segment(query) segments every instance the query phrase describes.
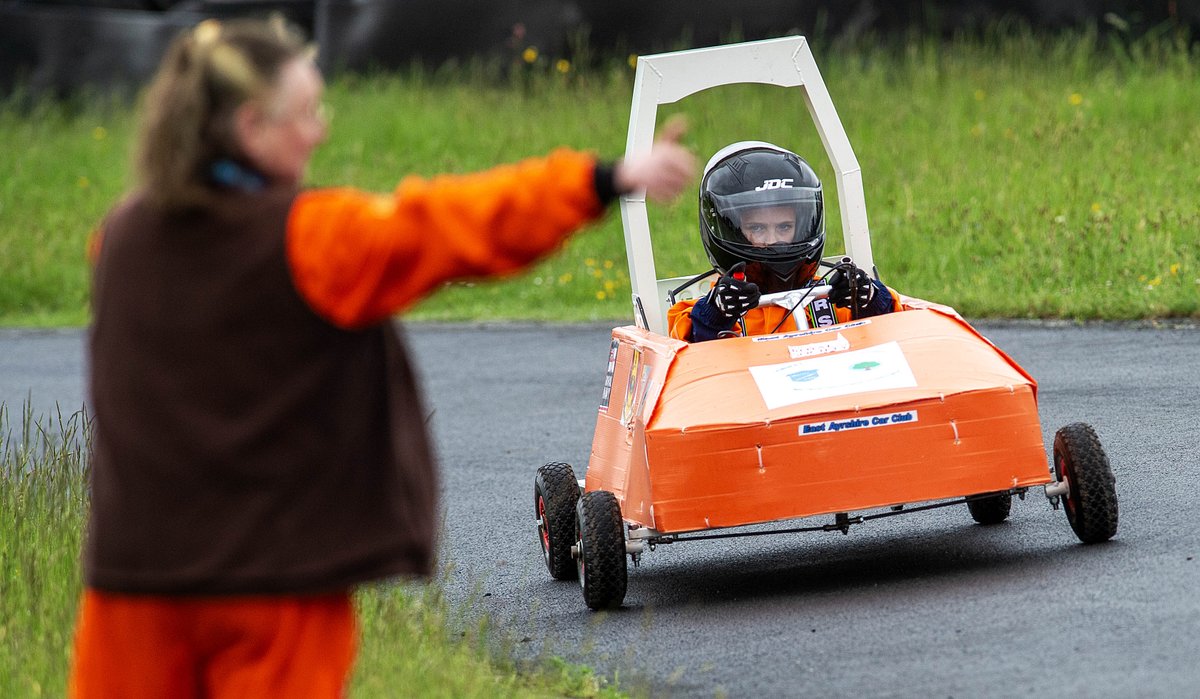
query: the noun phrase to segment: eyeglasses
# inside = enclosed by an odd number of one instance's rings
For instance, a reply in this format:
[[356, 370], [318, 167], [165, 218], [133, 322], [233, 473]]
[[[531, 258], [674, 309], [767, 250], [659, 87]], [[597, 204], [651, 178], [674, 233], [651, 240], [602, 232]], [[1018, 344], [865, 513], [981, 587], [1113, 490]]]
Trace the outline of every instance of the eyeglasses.
[[273, 121], [288, 122], [299, 122], [318, 123], [324, 126], [328, 126], [333, 118], [333, 108], [323, 101], [296, 109], [286, 111], [275, 109], [266, 112], [268, 118]]

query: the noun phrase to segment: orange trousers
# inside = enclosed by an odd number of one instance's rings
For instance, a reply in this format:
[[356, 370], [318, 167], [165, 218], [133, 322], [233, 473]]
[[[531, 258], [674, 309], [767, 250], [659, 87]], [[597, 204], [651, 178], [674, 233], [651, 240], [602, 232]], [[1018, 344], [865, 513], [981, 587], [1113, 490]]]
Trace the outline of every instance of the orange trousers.
[[87, 589], [83, 597], [76, 628], [68, 695], [74, 699], [145, 698], [196, 699], [230, 699], [246, 697], [290, 697], [330, 699], [343, 696], [356, 652], [357, 628], [349, 592], [317, 596], [189, 597], [114, 594]]

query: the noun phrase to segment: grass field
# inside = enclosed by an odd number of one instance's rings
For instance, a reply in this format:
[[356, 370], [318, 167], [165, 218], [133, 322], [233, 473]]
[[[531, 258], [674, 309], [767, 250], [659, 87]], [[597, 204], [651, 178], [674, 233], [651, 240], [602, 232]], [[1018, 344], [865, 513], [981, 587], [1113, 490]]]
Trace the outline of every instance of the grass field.
[[[1091, 34], [1044, 40], [1020, 32], [987, 41], [893, 43], [889, 49], [814, 45], [814, 52], [862, 166], [877, 264], [885, 281], [905, 293], [953, 305], [969, 317], [1150, 318], [1200, 316], [1200, 212], [1194, 192], [1200, 183], [1200, 122], [1194, 118], [1200, 99], [1200, 56], [1167, 34], [1100, 48]], [[616, 157], [624, 146], [633, 71], [623, 63], [584, 72], [540, 60], [513, 77], [492, 66], [335, 79], [328, 93], [336, 114], [331, 140], [316, 155], [310, 181], [387, 191], [402, 175], [468, 171], [570, 145]], [[0, 102], [0, 142], [10, 145], [0, 163], [0, 325], [74, 325], [87, 321], [86, 236], [128, 182], [127, 159], [133, 127], [129, 108], [111, 104], [41, 104], [28, 108]], [[0, 411], [0, 696], [61, 696], [80, 580], [78, 558], [86, 506], [81, 417], [42, 422]], [[358, 594], [364, 637], [352, 696], [604, 696], [615, 692], [587, 671], [550, 660], [537, 671], [518, 670], [503, 652], [504, 633], [473, 621], [465, 632], [432, 586], [380, 586]], [[455, 282], [408, 314], [412, 320], [627, 320], [629, 289], [619, 217], [611, 215], [523, 276], [503, 282]], [[828, 211], [838, 210], [830, 167], [797, 93], [757, 85], [707, 91], [663, 112], [687, 114], [692, 126], [686, 141], [703, 157], [735, 139], [768, 139], [807, 155], [828, 184]], [[672, 206], [651, 208], [660, 276], [688, 274], [708, 267], [696, 235], [695, 198], [686, 197]], [[830, 219], [831, 239], [840, 240], [840, 221]]]
[[80, 589], [79, 554], [87, 505], [82, 438], [85, 427], [82, 414], [34, 419], [28, 410], [13, 417], [6, 406], [0, 405], [0, 696], [13, 697], [64, 696], [67, 656]]
[[[1117, 46], [1085, 33], [1050, 40], [1015, 31], [993, 40], [891, 42], [889, 49], [814, 45], [814, 52], [862, 167], [876, 260], [884, 281], [905, 293], [953, 305], [969, 317], [1147, 318], [1200, 316], [1200, 216], [1194, 191], [1200, 180], [1200, 123], [1193, 117], [1200, 100], [1200, 57], [1168, 33]], [[406, 173], [465, 172], [571, 145], [612, 157], [623, 152], [633, 71], [623, 63], [581, 72], [540, 59], [526, 71], [507, 75], [496, 66], [335, 79], [328, 92], [335, 115], [331, 138], [315, 156], [310, 179], [313, 185], [346, 184], [386, 192]], [[0, 140], [14, 145], [0, 164], [0, 324], [13, 325], [82, 324], [87, 318], [86, 236], [125, 186], [133, 118], [125, 107], [40, 105], [28, 113], [10, 102], [0, 108]], [[409, 313], [411, 319], [502, 319], [583, 320], [628, 318], [629, 286], [619, 216], [613, 214], [569, 243], [563, 251], [516, 279], [498, 283], [456, 282]], [[838, 212], [833, 174], [797, 92], [764, 86], [734, 86], [707, 91], [659, 112], [688, 114], [692, 127], [686, 140], [704, 158], [730, 141], [752, 138], [774, 141], [808, 156], [827, 183], [828, 211]], [[695, 198], [688, 194], [672, 206], [651, 208], [660, 276], [692, 273], [708, 267], [696, 234]], [[831, 254], [840, 246], [840, 220], [830, 218]]]
[[[14, 415], [0, 402], [0, 697], [64, 697], [75, 612], [81, 589], [79, 557], [87, 509], [85, 458], [87, 426], [83, 414], [34, 416], [27, 410]], [[505, 649], [508, 641], [502, 630], [491, 628], [485, 618], [466, 621], [441, 598], [436, 584], [382, 584], [360, 590], [355, 598], [361, 627], [361, 644], [350, 696], [359, 699], [405, 697], [490, 698], [497, 697], [594, 697], [621, 696], [614, 687], [587, 669], [550, 657], [518, 669]]]

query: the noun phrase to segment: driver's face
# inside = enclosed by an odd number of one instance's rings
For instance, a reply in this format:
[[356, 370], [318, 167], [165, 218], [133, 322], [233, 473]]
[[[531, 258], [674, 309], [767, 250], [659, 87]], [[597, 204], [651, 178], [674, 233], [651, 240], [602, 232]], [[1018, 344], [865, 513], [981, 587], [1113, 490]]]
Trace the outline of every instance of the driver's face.
[[775, 244], [793, 242], [796, 231], [795, 209], [787, 206], [753, 209], [745, 212], [742, 217], [741, 229], [743, 234], [750, 243], [756, 247], [764, 247]]

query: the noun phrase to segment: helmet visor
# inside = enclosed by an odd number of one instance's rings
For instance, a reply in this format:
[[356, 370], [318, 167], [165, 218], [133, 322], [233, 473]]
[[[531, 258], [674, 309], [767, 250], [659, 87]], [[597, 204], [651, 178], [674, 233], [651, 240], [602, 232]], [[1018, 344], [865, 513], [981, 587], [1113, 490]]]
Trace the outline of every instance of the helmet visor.
[[765, 183], [762, 189], [723, 195], [714, 193], [710, 194], [713, 211], [710, 221], [710, 230], [715, 237], [736, 247], [802, 249], [821, 238], [824, 231], [824, 220], [821, 188], [791, 187], [786, 180], [772, 180]]

